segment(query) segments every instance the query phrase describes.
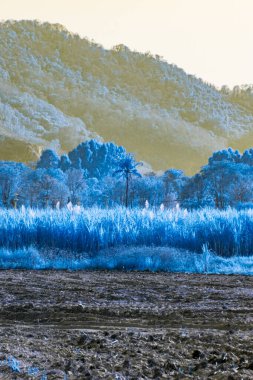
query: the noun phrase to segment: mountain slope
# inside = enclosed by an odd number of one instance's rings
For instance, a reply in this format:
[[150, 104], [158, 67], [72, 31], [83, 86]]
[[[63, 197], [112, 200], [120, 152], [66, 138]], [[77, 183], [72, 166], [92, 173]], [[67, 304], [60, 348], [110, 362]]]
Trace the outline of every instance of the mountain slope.
[[122, 44], [109, 51], [96, 44], [72, 34], [60, 25], [42, 24], [35, 21], [8, 21], [0, 24], [0, 159], [17, 159], [21, 161], [34, 159], [44, 146], [52, 146], [61, 151], [70, 150], [80, 142], [86, 139], [95, 137], [112, 141], [125, 146], [127, 150], [136, 153], [137, 158], [149, 162], [155, 170], [166, 169], [171, 166], [183, 168], [190, 174], [204, 164], [211, 152], [229, 145], [243, 149], [250, 145], [250, 138], [253, 133], [253, 112], [241, 102], [194, 77], [188, 75], [181, 69], [164, 61], [160, 57], [131, 51]]

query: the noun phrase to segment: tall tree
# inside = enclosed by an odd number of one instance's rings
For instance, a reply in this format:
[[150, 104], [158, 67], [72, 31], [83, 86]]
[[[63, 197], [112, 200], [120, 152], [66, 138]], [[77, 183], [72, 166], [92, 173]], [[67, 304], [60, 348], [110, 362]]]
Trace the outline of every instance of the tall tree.
[[141, 177], [141, 174], [138, 172], [137, 167], [143, 164], [139, 162], [136, 162], [133, 156], [134, 155], [128, 154], [126, 157], [119, 161], [118, 170], [114, 171], [114, 175], [118, 175], [124, 178], [125, 178], [126, 182], [125, 195], [125, 206], [128, 207], [129, 186], [129, 182], [132, 177], [132, 176]]
[[66, 183], [70, 192], [71, 200], [72, 204], [77, 204], [79, 200], [80, 202], [81, 193], [85, 188], [85, 179], [86, 171], [82, 169], [78, 169], [72, 168], [67, 170], [66, 175]]

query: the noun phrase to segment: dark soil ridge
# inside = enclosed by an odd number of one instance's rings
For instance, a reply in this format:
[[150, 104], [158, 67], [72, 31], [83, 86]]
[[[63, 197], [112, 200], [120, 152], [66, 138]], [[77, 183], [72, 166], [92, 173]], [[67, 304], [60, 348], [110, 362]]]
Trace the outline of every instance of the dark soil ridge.
[[[232, 275], [210, 275], [167, 273], [100, 271], [0, 271], [0, 360], [11, 355], [21, 362], [48, 371], [48, 379], [63, 379], [62, 373], [66, 374], [68, 379], [241, 379], [253, 379], [253, 277]], [[33, 378], [24, 373], [16, 375], [8, 367], [0, 366], [0, 379], [24, 379]]]

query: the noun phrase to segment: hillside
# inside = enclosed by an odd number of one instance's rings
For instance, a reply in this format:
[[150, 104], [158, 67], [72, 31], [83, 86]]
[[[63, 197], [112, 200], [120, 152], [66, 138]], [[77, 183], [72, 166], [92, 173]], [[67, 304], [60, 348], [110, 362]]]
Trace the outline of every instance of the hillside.
[[112, 140], [118, 144], [125, 146], [127, 150], [136, 153], [137, 158], [149, 162], [155, 170], [177, 167], [185, 169], [187, 173], [192, 173], [205, 163], [212, 151], [229, 146], [243, 150], [253, 143], [253, 100], [249, 91], [242, 97], [239, 91], [235, 94], [225, 90], [221, 91], [186, 73], [174, 65], [170, 65], [160, 57], [131, 51], [124, 44], [107, 51], [101, 46], [68, 32], [63, 26], [33, 21], [8, 21], [0, 23], [0, 159], [27, 161], [37, 158], [42, 149], [48, 146], [56, 148], [59, 152], [71, 150], [83, 140], [94, 137], [107, 141]]

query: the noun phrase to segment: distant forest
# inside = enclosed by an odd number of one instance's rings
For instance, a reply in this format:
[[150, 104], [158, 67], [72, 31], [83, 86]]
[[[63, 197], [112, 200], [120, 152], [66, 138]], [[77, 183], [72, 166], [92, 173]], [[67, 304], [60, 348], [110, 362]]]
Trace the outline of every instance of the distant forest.
[[146, 206], [154, 207], [171, 208], [179, 207], [189, 209], [208, 207], [222, 209], [229, 207], [242, 208], [253, 207], [253, 149], [247, 150], [242, 154], [230, 148], [226, 150], [216, 151], [209, 159], [207, 165], [202, 167], [198, 173], [190, 177], [185, 175], [182, 170], [174, 169], [169, 169], [162, 173], [151, 172], [142, 176], [139, 171], [141, 165], [135, 161], [134, 156], [128, 153], [123, 146], [118, 146], [113, 143], [102, 143], [95, 140], [90, 140], [80, 144], [73, 150], [59, 157], [54, 150], [48, 149], [43, 151], [38, 162], [29, 165], [7, 161], [0, 161], [0, 206], [6, 208], [18, 208], [22, 206], [36, 208], [62, 208], [69, 204], [87, 207], [97, 206], [102, 208], [123, 205], [142, 208]]

